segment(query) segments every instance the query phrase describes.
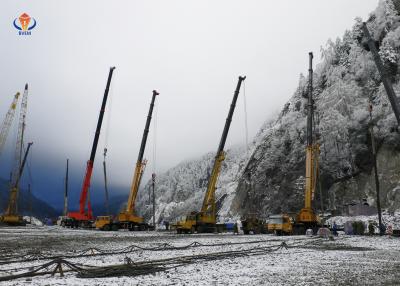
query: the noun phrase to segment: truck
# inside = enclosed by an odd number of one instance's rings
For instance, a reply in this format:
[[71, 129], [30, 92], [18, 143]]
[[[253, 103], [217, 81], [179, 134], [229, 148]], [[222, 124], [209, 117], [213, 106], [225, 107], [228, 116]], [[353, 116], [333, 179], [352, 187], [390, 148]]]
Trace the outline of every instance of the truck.
[[281, 214], [279, 215], [273, 215], [269, 216], [269, 220], [267, 228], [268, 232], [269, 233], [273, 233], [278, 236], [283, 235], [289, 235], [293, 234], [293, 220], [289, 215], [285, 214]]

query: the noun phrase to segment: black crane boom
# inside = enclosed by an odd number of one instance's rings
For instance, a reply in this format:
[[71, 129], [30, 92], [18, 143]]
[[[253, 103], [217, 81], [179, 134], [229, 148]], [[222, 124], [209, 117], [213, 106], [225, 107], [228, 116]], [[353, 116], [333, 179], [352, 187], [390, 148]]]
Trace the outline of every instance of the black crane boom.
[[241, 85], [242, 83], [246, 78], [246, 76], [239, 76], [239, 78], [236, 89], [234, 93], [234, 95], [226, 121], [222, 135], [220, 143], [218, 148], [217, 155], [218, 156], [224, 149], [225, 144], [230, 126], [232, 119], [232, 118], [236, 104], [237, 99], [239, 94]]

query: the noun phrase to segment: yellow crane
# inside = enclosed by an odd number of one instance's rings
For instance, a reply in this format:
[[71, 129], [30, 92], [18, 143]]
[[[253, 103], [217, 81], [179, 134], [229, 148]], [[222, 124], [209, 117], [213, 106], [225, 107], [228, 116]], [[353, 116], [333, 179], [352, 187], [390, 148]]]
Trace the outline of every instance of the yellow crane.
[[139, 153], [135, 168], [129, 196], [126, 208], [120, 213], [115, 221], [113, 220], [112, 216], [97, 216], [95, 223], [95, 228], [103, 230], [117, 230], [121, 228], [132, 230], [145, 230], [149, 229], [149, 225], [143, 221], [143, 217], [138, 216], [135, 212], [135, 203], [140, 184], [146, 165], [147, 161], [143, 158], [148, 134], [154, 106], [155, 99], [157, 95], [159, 95], [158, 91], [153, 90], [152, 98], [148, 114], [142, 139]]
[[274, 232], [278, 235], [285, 234], [305, 234], [307, 229], [312, 229], [315, 233], [320, 223], [320, 217], [317, 215], [312, 207], [312, 201], [313, 201], [316, 188], [317, 179], [319, 174], [319, 168], [318, 164], [320, 149], [319, 143], [314, 141], [314, 132], [313, 115], [314, 111], [313, 88], [313, 69], [312, 67], [313, 53], [309, 52], [309, 59], [308, 99], [307, 110], [307, 135], [306, 158], [306, 173], [304, 206], [296, 215], [294, 220], [287, 214], [272, 215], [269, 217], [268, 230], [270, 232]]
[[318, 166], [318, 162], [320, 147], [318, 143], [314, 142], [313, 129], [313, 113], [314, 109], [313, 92], [313, 70], [312, 66], [313, 54], [311, 51], [309, 54], [309, 81], [308, 88], [307, 133], [306, 162], [305, 200], [304, 206], [296, 216], [295, 224], [293, 230], [294, 234], [305, 234], [306, 229], [310, 228], [316, 231], [316, 229], [320, 223], [320, 218], [314, 211], [312, 207], [312, 202], [314, 197], [319, 169]]
[[19, 185], [20, 179], [22, 175], [27, 156], [30, 148], [33, 143], [29, 143], [22, 162], [23, 143], [23, 139], [25, 126], [25, 119], [27, 108], [28, 86], [26, 83], [22, 99], [20, 111], [16, 147], [15, 152], [15, 156], [14, 169], [12, 174], [11, 187], [8, 205], [4, 213], [0, 218], [1, 222], [11, 225], [23, 225], [24, 223], [22, 216], [18, 215], [17, 204], [18, 195], [19, 191]]
[[210, 176], [206, 192], [205, 194], [200, 212], [193, 212], [189, 215], [187, 215], [185, 220], [181, 221], [176, 224], [177, 233], [214, 232], [217, 230], [216, 219], [216, 204], [215, 195], [216, 185], [225, 156], [224, 148], [236, 104], [242, 82], [245, 80], [246, 76], [240, 76], [237, 85], [226, 121], [220, 142], [214, 162], [212, 172]]
[[13, 120], [15, 113], [18, 101], [20, 94], [18, 91], [14, 96], [13, 100], [5, 117], [1, 126], [0, 135], [0, 156], [1, 154], [3, 149]]

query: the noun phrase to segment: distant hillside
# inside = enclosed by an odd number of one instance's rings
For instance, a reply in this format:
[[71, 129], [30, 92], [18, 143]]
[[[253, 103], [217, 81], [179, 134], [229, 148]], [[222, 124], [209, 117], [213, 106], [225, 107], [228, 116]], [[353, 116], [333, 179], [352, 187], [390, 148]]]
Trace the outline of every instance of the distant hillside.
[[[124, 195], [119, 195], [111, 196], [109, 199], [109, 204], [110, 214], [113, 215], [117, 215], [121, 210], [124, 205], [126, 205], [126, 202], [128, 198], [128, 194]], [[105, 215], [107, 214], [105, 204], [104, 202], [100, 203], [96, 203], [92, 206], [93, 212], [96, 216], [99, 215]]]
[[[18, 210], [21, 215], [31, 215], [30, 210], [30, 206], [32, 206], [32, 215], [38, 218], [42, 219], [48, 217], [55, 217], [59, 214], [56, 210], [43, 201], [39, 199], [33, 194], [31, 198], [28, 193], [27, 189], [21, 188], [19, 193], [18, 202]], [[9, 183], [7, 180], [0, 178], [0, 213], [4, 213], [3, 212], [7, 206], [9, 197]]]

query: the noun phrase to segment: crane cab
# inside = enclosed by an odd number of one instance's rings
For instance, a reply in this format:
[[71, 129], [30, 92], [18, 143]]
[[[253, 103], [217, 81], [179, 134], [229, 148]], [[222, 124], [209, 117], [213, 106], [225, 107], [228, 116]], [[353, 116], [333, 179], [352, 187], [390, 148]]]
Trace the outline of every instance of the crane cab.
[[111, 229], [113, 225], [113, 220], [112, 216], [97, 216], [95, 221], [94, 224], [95, 228], [98, 229], [107, 231], [111, 230]]
[[196, 233], [194, 232], [203, 233], [212, 233], [217, 231], [217, 227], [215, 219], [212, 215], [208, 215], [202, 212], [193, 212], [184, 219], [184, 220], [177, 222], [176, 227], [177, 233]]
[[277, 235], [291, 235], [293, 232], [293, 222], [290, 216], [286, 214], [283, 214], [279, 215], [271, 215], [269, 218], [268, 227], [267, 225], [268, 231], [268, 232], [273, 233]]

